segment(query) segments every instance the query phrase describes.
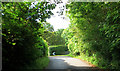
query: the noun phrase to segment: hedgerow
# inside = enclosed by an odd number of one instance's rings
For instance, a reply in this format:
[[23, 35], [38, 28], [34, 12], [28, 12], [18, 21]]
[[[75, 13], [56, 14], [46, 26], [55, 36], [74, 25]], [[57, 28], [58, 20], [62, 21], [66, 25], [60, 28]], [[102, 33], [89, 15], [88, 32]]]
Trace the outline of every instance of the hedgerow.
[[[54, 8], [55, 6], [54, 4], [50, 4], [47, 2], [40, 2], [36, 4], [35, 2], [3, 2], [2, 5], [2, 64], [3, 70], [6, 69], [25, 69], [30, 68], [29, 65], [37, 63], [35, 62], [36, 60], [40, 63], [43, 63], [37, 60], [42, 60], [43, 58], [48, 56], [48, 47], [47, 43], [41, 36], [43, 35], [44, 31], [44, 27], [42, 23], [43, 22], [44, 22], [46, 18], [49, 18], [52, 13], [50, 10]], [[44, 64], [43, 66], [40, 67], [44, 67]], [[40, 21], [35, 21], [38, 20]]]
[[67, 46], [68, 44], [68, 48], [72, 55], [77, 55], [86, 60], [100, 67], [100, 68], [111, 69], [119, 69], [120, 65], [120, 29], [120, 19], [119, 6], [120, 2], [100, 2], [102, 3], [96, 2], [85, 2], [87, 3], [81, 2], [72, 2], [66, 6], [70, 10], [67, 12], [70, 19], [71, 24], [70, 25], [67, 29], [64, 30], [62, 35], [66, 40], [65, 39]]

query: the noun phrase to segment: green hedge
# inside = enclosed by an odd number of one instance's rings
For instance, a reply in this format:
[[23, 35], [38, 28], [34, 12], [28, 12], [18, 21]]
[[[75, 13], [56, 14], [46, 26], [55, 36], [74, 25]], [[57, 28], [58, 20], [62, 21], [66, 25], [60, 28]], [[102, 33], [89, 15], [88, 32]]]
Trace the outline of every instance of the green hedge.
[[109, 69], [120, 69], [120, 33], [120, 12], [119, 14], [120, 8], [117, 7], [120, 5], [120, 2], [101, 2], [103, 3], [97, 2], [89, 3], [85, 2], [71, 2], [71, 3], [67, 5], [67, 8], [70, 10], [67, 12], [69, 15], [69, 17], [71, 21], [71, 23], [68, 28], [64, 30], [62, 35], [65, 40], [66, 40], [66, 44], [68, 44], [68, 48], [71, 54], [75, 56], [77, 55], [81, 57], [81, 58], [90, 62], [100, 67], [100, 68]]
[[[54, 7], [51, 3], [50, 6], [47, 2], [43, 2], [37, 3], [39, 4], [34, 6], [36, 7], [30, 8], [31, 4], [31, 2], [2, 2], [2, 36], [2, 67], [3, 71], [5, 69], [26, 69], [26, 66], [28, 66], [32, 64], [34, 66], [36, 62], [39, 66], [39, 62], [41, 66], [40, 68], [43, 68], [44, 66], [45, 65], [41, 62], [42, 60], [45, 64], [44, 57], [48, 57], [48, 47], [47, 42], [40, 36], [43, 35], [44, 30], [44, 26], [43, 26], [42, 22], [44, 22], [46, 18], [50, 17], [51, 13], [52, 15], [51, 11], [47, 12], [46, 9], [49, 10], [54, 8]], [[40, 22], [36, 22], [37, 17], [38, 18], [40, 18]], [[39, 13], [43, 13], [43, 15], [39, 15], [37, 14]], [[46, 8], [44, 9], [43, 10], [44, 4]], [[41, 18], [39, 17], [41, 16]]]
[[55, 46], [51, 46], [50, 45], [49, 50], [50, 55], [54, 55], [51, 53], [55, 52], [56, 55], [61, 55], [65, 54], [66, 51], [68, 51], [68, 47], [64, 45], [53, 45]]
[[32, 69], [45, 69], [46, 67], [47, 65], [48, 67], [49, 62], [49, 58], [47, 57], [41, 57], [43, 58], [38, 58], [38, 59], [34, 61], [35, 62], [29, 65], [26, 65], [25, 69], [26, 67], [28, 71]]

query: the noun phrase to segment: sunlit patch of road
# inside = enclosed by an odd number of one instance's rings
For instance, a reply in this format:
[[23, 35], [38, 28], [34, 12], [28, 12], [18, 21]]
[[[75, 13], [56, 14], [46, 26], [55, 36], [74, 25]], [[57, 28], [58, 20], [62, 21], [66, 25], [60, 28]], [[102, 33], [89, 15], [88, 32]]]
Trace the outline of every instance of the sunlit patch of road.
[[67, 56], [51, 56], [49, 57], [50, 61], [48, 67], [45, 69], [76, 69], [87, 68], [92, 67], [92, 66], [78, 59]]

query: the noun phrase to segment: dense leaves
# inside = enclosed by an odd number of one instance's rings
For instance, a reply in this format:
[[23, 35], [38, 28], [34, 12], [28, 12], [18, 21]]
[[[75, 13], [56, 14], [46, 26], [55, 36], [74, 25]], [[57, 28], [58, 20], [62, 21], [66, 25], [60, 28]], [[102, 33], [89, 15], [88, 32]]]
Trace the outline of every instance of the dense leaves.
[[103, 2], [99, 3], [95, 2], [94, 3], [90, 2], [89, 3], [79, 2], [73, 2], [69, 4], [68, 3], [67, 8], [70, 10], [67, 12], [71, 21], [69, 28], [65, 29], [62, 34], [62, 37], [65, 38], [65, 41], [68, 46], [69, 50], [70, 51], [72, 55], [77, 55], [86, 60], [102, 68], [113, 69], [119, 69], [120, 65], [120, 29], [120, 24], [119, 19], [120, 21], [120, 15], [119, 10], [120, 12], [119, 5], [120, 7], [120, 2], [115, 2], [117, 3], [111, 2]]
[[53, 52], [55, 52], [55, 55], [63, 55], [68, 54], [66, 52], [68, 51], [68, 47], [64, 45], [52, 45], [54, 46], [49, 46], [49, 51], [50, 55], [53, 55]]
[[2, 55], [3, 65], [3, 69], [9, 69], [9, 68], [13, 69], [24, 68], [28, 68], [26, 67], [27, 65], [29, 69], [29, 65], [34, 64], [36, 60], [41, 59], [44, 57], [46, 57], [48, 54], [48, 47], [47, 43], [41, 36], [44, 32], [44, 27], [42, 23], [43, 22], [45, 22], [45, 19], [50, 17], [50, 15], [52, 15], [51, 9], [55, 8], [55, 6], [56, 5], [45, 2], [35, 3], [34, 1], [33, 3], [29, 2], [3, 2], [2, 5]]
[[57, 31], [53, 31], [53, 29], [52, 25], [48, 24], [49, 26], [49, 28], [46, 28], [45, 32], [44, 30], [43, 38], [47, 41], [49, 45], [65, 45], [65, 41], [64, 38], [61, 37], [61, 35], [64, 29], [58, 29]]

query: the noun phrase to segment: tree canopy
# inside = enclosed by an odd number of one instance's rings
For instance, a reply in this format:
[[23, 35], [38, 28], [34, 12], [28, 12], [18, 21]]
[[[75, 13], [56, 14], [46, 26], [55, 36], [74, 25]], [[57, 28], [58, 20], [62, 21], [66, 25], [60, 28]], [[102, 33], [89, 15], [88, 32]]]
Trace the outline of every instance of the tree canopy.
[[63, 31], [62, 36], [65, 40], [66, 44], [68, 45], [69, 51], [70, 51], [72, 55], [77, 55], [86, 60], [100, 67], [100, 68], [115, 69], [119, 69], [120, 61], [119, 62], [120, 56], [119, 57], [120, 51], [120, 41], [119, 43], [120, 35], [120, 24], [119, 19], [120, 21], [120, 15], [119, 10], [120, 12], [119, 6], [120, 2], [72, 2], [66, 6], [69, 11], [67, 11], [67, 13], [71, 23], [69, 27]]
[[[47, 43], [42, 37], [43, 34], [45, 29], [43, 28], [45, 28], [42, 23], [46, 21], [45, 19], [51, 17], [49, 16], [54, 14], [49, 10], [51, 10], [55, 8], [55, 4], [51, 4], [47, 2], [40, 2], [36, 4], [33, 2], [2, 2], [2, 52], [3, 58], [2, 56], [3, 64], [3, 69], [17, 69], [32, 68], [31, 66], [32, 64], [37, 64], [36, 60], [40, 58], [41, 60], [44, 56], [45, 58], [48, 54], [48, 47]], [[34, 66], [38, 67], [36, 65]], [[42, 66], [41, 67], [42, 69]]]

